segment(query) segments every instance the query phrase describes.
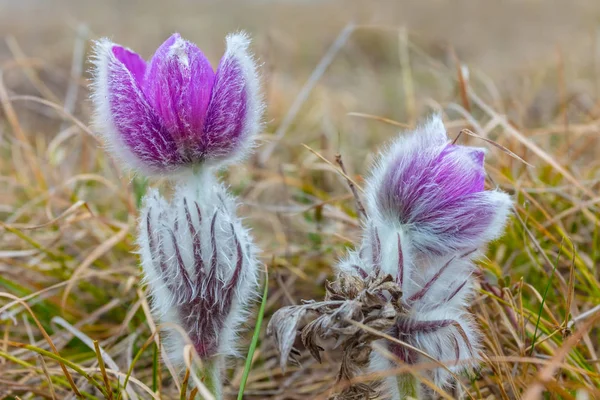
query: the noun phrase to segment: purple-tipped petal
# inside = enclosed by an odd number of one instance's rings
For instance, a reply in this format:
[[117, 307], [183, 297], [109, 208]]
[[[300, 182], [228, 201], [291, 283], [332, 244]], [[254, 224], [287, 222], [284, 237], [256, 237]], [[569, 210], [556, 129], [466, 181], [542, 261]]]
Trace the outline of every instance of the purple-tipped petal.
[[439, 211], [458, 199], [466, 195], [483, 191], [484, 187], [485, 172], [482, 167], [476, 165], [468, 151], [461, 147], [450, 144], [438, 149], [437, 154], [433, 153], [417, 155], [407, 160], [404, 153], [398, 154], [388, 165], [378, 196], [381, 209], [396, 214], [402, 224], [421, 223], [427, 221], [430, 217], [431, 212]]
[[227, 37], [227, 50], [218, 67], [214, 86], [204, 129], [206, 149], [211, 158], [216, 159], [241, 155], [247, 146], [249, 140], [259, 131], [262, 107], [255, 64], [251, 56], [248, 52], [249, 40], [245, 34], [236, 34]]
[[484, 149], [478, 148], [464, 148], [462, 149], [467, 149], [468, 154], [471, 158], [475, 164], [475, 168], [480, 167], [483, 171], [484, 167], [484, 161], [485, 153]]
[[144, 67], [141, 58], [132, 52], [103, 39], [96, 46], [96, 66], [93, 97], [96, 107], [96, 123], [101, 135], [105, 137], [113, 151], [131, 166], [150, 172], [166, 172], [181, 161], [173, 138], [163, 127], [144, 95], [139, 84]]
[[117, 45], [112, 45], [112, 51], [115, 58], [125, 66], [134, 77], [138, 85], [142, 87], [147, 67], [146, 61], [140, 56], [136, 53], [124, 47]]
[[[158, 47], [148, 65], [147, 72], [145, 78], [145, 82], [154, 82], [161, 79], [161, 73], [160, 73], [162, 62], [168, 57], [169, 51], [171, 47], [176, 41], [182, 39], [178, 33], [174, 33]], [[144, 88], [144, 90], [151, 102], [154, 106], [154, 101], [153, 95], [150, 91], [150, 83], [147, 83]]]
[[178, 145], [180, 153], [187, 163], [197, 163], [203, 161], [205, 154], [205, 139], [202, 134], [215, 76], [211, 65], [199, 48], [175, 34], [168, 39], [157, 51], [151, 60], [146, 79], [144, 90], [166, 129], [171, 134]]

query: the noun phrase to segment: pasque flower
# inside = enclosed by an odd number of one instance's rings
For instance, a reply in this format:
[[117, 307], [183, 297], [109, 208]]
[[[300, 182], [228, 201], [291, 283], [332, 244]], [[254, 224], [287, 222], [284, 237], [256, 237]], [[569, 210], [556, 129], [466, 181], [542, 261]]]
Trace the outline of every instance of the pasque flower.
[[[258, 263], [255, 249], [248, 230], [243, 227], [235, 211], [235, 201], [222, 184], [216, 181], [211, 174], [205, 173], [201, 177], [181, 184], [177, 187], [173, 199], [169, 202], [154, 189], [146, 196], [141, 214], [138, 239], [141, 252], [142, 266], [151, 291], [155, 313], [161, 322], [171, 322], [183, 327], [200, 358], [209, 363], [227, 356], [236, 354], [235, 339], [240, 324], [247, 315], [247, 307], [254, 297], [257, 281]], [[170, 332], [167, 338], [170, 359], [177, 361], [182, 361], [184, 338], [176, 332]], [[212, 372], [217, 380], [219, 371], [217, 366]], [[217, 384], [212, 390], [218, 390]]]
[[248, 51], [249, 39], [244, 33], [229, 35], [226, 40], [227, 48], [215, 72], [202, 51], [193, 44], [174, 34], [162, 44], [148, 62], [131, 50], [104, 39], [97, 42], [92, 97], [96, 107], [95, 123], [98, 133], [104, 137], [110, 149], [130, 166], [148, 174], [163, 174], [183, 172], [199, 165], [214, 165], [237, 160], [244, 155], [252, 143], [252, 138], [259, 130], [263, 107], [254, 59]]
[[[477, 364], [479, 357], [479, 333], [467, 308], [473, 289], [473, 261], [481, 254], [480, 250], [487, 242], [501, 235], [511, 207], [511, 198], [499, 190], [484, 191], [484, 150], [450, 143], [440, 117], [435, 115], [425, 124], [397, 139], [381, 157], [368, 180], [366, 191], [369, 217], [361, 245], [357, 251], [352, 251], [340, 264], [340, 271], [365, 278], [373, 274], [391, 274], [402, 292], [402, 314], [388, 333], [445, 364], [448, 369], [434, 368], [428, 375], [439, 386], [444, 386], [451, 382], [451, 371], [456, 372]], [[387, 343], [389, 351], [405, 363], [432, 362], [417, 351], [396, 343]], [[419, 390], [410, 380], [391, 378], [387, 387], [398, 398]], [[393, 362], [374, 352], [371, 358], [371, 369], [376, 370], [388, 370], [394, 367]]]
[[[234, 343], [236, 333], [247, 314], [247, 307], [253, 299], [257, 283], [258, 259], [250, 235], [237, 216], [235, 199], [215, 177], [212, 168], [238, 160], [252, 147], [254, 138], [260, 128], [263, 107], [254, 59], [248, 50], [249, 40], [244, 33], [227, 36], [225, 54], [215, 72], [202, 52], [193, 44], [174, 34], [161, 45], [148, 63], [131, 50], [104, 39], [96, 43], [93, 94], [96, 130], [106, 141], [109, 149], [130, 167], [146, 174], [166, 175], [177, 180], [173, 199], [166, 199], [153, 189], [144, 198], [139, 224], [138, 237], [142, 266], [152, 300], [154, 313], [168, 333], [166, 340], [169, 358], [182, 365], [184, 344], [188, 338], [203, 362], [205, 384], [220, 398], [220, 379], [224, 356], [237, 354]], [[173, 324], [180, 326], [187, 335], [168, 328]]]
[[[474, 286], [474, 262], [487, 242], [501, 234], [511, 206], [511, 198], [501, 191], [484, 191], [484, 150], [450, 144], [440, 116], [434, 116], [425, 124], [397, 139], [380, 158], [367, 183], [368, 215], [361, 244], [339, 263], [337, 281], [326, 286], [327, 296], [323, 302], [308, 301], [303, 304], [285, 307], [276, 312], [269, 324], [267, 332], [273, 335], [280, 351], [282, 367], [295, 353], [293, 348], [298, 330], [308, 315], [314, 318], [299, 331], [302, 342], [319, 361], [322, 349], [317, 339], [333, 338], [344, 353], [338, 379], [350, 380], [367, 361], [372, 372], [389, 372], [397, 367], [397, 362], [412, 364], [437, 362], [424, 374], [440, 388], [453, 383], [454, 374], [477, 364], [480, 357], [479, 332], [468, 309]], [[386, 378], [383, 387], [393, 399], [429, 397], [424, 388], [410, 375]], [[357, 382], [338, 396], [372, 397], [380, 388], [378, 384], [366, 384]], [[373, 351], [369, 343], [376, 340], [396, 358]], [[397, 340], [389, 341], [373, 333], [383, 331]]]

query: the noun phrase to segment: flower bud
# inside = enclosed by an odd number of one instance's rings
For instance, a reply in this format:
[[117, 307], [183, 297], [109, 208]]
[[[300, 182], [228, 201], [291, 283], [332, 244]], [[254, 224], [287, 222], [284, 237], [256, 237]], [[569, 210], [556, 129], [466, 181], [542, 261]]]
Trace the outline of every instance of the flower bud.
[[[142, 265], [152, 295], [153, 309], [161, 322], [173, 322], [184, 329], [201, 359], [210, 359], [216, 356], [236, 354], [234, 342], [236, 333], [246, 314], [246, 308], [254, 296], [257, 285], [258, 262], [250, 236], [235, 213], [234, 201], [225, 188], [208, 173], [203, 175], [200, 182], [189, 182], [178, 186], [173, 199], [169, 203], [154, 189], [145, 199], [140, 222], [139, 237]], [[184, 343], [178, 333], [172, 332], [168, 341], [170, 359], [181, 361]]]

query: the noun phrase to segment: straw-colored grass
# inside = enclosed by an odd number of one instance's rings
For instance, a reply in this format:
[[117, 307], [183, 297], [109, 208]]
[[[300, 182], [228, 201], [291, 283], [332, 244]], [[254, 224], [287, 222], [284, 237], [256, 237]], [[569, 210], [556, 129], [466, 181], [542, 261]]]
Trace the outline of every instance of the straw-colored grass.
[[[477, 374], [463, 378], [458, 390], [441, 392], [446, 399], [462, 394], [474, 399], [600, 398], [600, 36], [594, 29], [573, 28], [599, 15], [594, 3], [579, 2], [579, 7], [556, 4], [557, 17], [541, 4], [527, 8], [477, 8], [506, 21], [506, 36], [532, 41], [531, 53], [499, 36], [497, 49], [479, 18], [441, 2], [434, 17], [413, 4], [410, 13], [441, 24], [430, 29], [408, 21], [409, 30], [385, 13], [401, 11], [392, 3], [370, 7], [354, 1], [342, 9], [338, 2], [248, 5], [229, 1], [225, 6], [194, 6], [185, 19], [187, 2], [177, 2], [180, 12], [151, 1], [148, 6], [86, 3], [58, 2], [55, 9], [33, 2], [20, 8], [0, 3], [2, 38], [0, 49], [0, 398], [188, 398], [194, 395], [192, 377], [175, 373], [163, 359], [134, 250], [137, 207], [148, 182], [122, 172], [90, 134], [86, 54], [89, 39], [114, 32], [115, 40], [140, 50], [146, 57], [171, 30], [177, 29], [200, 44], [215, 63], [222, 48], [222, 32], [244, 26], [256, 33], [255, 50], [263, 61], [263, 77], [268, 106], [267, 126], [256, 152], [244, 165], [222, 173], [244, 204], [241, 210], [263, 250], [262, 260], [269, 266], [269, 293], [264, 321], [279, 307], [308, 299], [321, 299], [336, 261], [361, 233], [349, 180], [360, 196], [363, 179], [377, 148], [433, 110], [443, 111], [451, 137], [466, 129], [509, 150], [505, 151], [471, 135], [460, 135], [461, 143], [488, 147], [488, 187], [498, 186], [515, 196], [515, 213], [504, 237], [491, 245], [481, 266], [479, 292], [472, 309], [484, 333], [485, 360]], [[303, 353], [300, 367], [290, 366], [283, 375], [272, 340], [264, 335], [264, 322], [243, 398], [252, 399], [326, 399], [335, 383], [338, 354], [327, 352], [321, 365]], [[236, 398], [246, 360], [242, 359], [230, 363], [225, 395]], [[443, 29], [460, 30], [462, 25], [448, 23], [446, 12], [476, 29], [467, 40], [453, 30], [443, 39]], [[248, 349], [255, 322], [251, 318], [242, 348]], [[525, 30], [528, 16], [544, 19]], [[152, 181], [148, 184], [168, 189], [166, 181]], [[335, 158], [340, 153], [345, 173]], [[489, 28], [502, 33], [495, 21]]]

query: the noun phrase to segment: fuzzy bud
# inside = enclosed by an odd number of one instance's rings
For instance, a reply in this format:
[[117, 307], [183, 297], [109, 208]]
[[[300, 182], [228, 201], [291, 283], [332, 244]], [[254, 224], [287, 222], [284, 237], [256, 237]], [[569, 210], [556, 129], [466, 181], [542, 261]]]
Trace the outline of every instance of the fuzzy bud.
[[97, 42], [92, 96], [96, 110], [95, 123], [97, 131], [106, 141], [110, 150], [130, 166], [147, 174], [167, 174], [180, 173], [201, 165], [219, 165], [240, 159], [252, 145], [253, 138], [260, 129], [263, 104], [260, 93], [255, 61], [248, 50], [250, 40], [244, 33], [228, 35], [226, 51], [215, 73], [210, 63], [198, 47], [174, 34], [161, 45], [148, 63], [131, 50], [104, 39]]
[[511, 206], [511, 200], [507, 194], [497, 190], [484, 191], [485, 172], [484, 167], [485, 149], [457, 145], [450, 143], [440, 117], [436, 115], [412, 132], [406, 133], [399, 137], [380, 158], [368, 181], [367, 190], [369, 214], [378, 226], [386, 225], [403, 232], [415, 249], [428, 253], [445, 254], [455, 251], [467, 251], [480, 247], [501, 234]]
[[[182, 327], [187, 333], [198, 355], [203, 359], [236, 354], [234, 342], [239, 325], [247, 315], [246, 308], [254, 297], [257, 284], [258, 261], [255, 255], [256, 251], [249, 234], [235, 213], [235, 203], [223, 185], [219, 183], [209, 174], [204, 174], [199, 182], [191, 182], [178, 186], [170, 203], [154, 190], [146, 196], [140, 220], [139, 237], [142, 265], [152, 296], [154, 311], [161, 322], [172, 322]], [[167, 339], [170, 358], [177, 362], [181, 360], [184, 343], [179, 334], [172, 332]]]

